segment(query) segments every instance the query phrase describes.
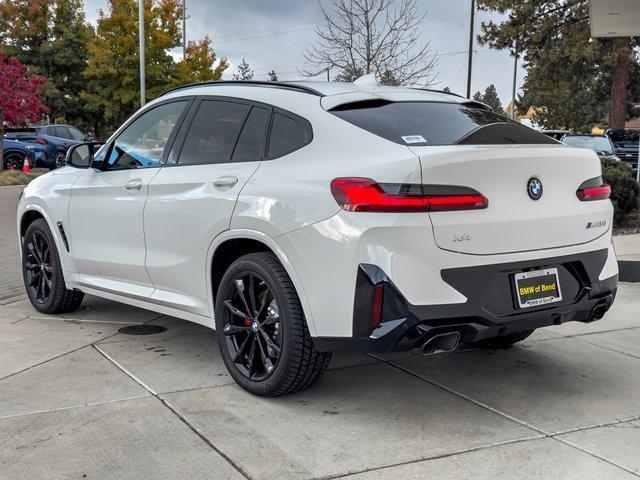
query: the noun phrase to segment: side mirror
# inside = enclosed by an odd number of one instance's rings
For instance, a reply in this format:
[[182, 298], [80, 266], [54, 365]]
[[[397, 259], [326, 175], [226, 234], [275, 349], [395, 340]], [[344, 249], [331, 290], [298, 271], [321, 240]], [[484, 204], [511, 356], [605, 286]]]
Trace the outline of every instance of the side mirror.
[[93, 164], [95, 154], [104, 143], [102, 142], [89, 142], [85, 143], [77, 144], [68, 149], [65, 158], [65, 165], [71, 166], [77, 168], [90, 168]]

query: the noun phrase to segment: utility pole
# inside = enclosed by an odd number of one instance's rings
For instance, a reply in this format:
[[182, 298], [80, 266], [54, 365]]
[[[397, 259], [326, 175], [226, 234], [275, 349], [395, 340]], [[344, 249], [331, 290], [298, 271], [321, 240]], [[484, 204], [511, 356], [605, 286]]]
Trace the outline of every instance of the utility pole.
[[186, 47], [187, 43], [186, 36], [186, 0], [183, 0], [183, 29], [182, 27], [183, 33], [183, 61], [186, 57]]
[[467, 88], [466, 94], [467, 98], [471, 98], [471, 88], [472, 66], [473, 57], [474, 35], [475, 11], [475, 0], [471, 0], [470, 26], [469, 33], [469, 40], [468, 63]]
[[327, 82], [330, 82], [330, 67], [327, 67], [326, 71], [327, 77]]
[[514, 57], [513, 85], [512, 90], [512, 99], [511, 118], [515, 121], [515, 114], [516, 92], [517, 73], [518, 63], [518, 44], [516, 39]]
[[139, 12], [139, 51], [140, 73], [140, 93], [141, 107], [145, 105], [146, 101], [145, 69], [145, 49], [144, 16], [144, 0], [138, 0]]

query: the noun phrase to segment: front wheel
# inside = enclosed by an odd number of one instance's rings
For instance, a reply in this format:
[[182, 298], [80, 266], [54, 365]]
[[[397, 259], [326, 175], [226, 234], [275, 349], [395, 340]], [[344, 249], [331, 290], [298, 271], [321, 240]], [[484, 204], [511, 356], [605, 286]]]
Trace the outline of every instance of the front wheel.
[[66, 289], [60, 260], [54, 239], [44, 219], [37, 219], [29, 225], [24, 236], [22, 248], [22, 264], [24, 283], [29, 299], [36, 310], [44, 313], [51, 314], [71, 312], [79, 307], [83, 299], [84, 294], [79, 291]]
[[65, 161], [66, 155], [64, 152], [57, 152], [55, 156], [55, 163], [53, 168], [52, 169], [60, 168], [64, 166], [65, 165]]
[[230, 374], [239, 385], [252, 394], [272, 397], [295, 392], [307, 388], [321, 377], [328, 366], [332, 354], [315, 351], [295, 288], [286, 272], [275, 256], [270, 253], [253, 253], [241, 257], [232, 264], [223, 276], [216, 299], [215, 314], [218, 342], [224, 362]]

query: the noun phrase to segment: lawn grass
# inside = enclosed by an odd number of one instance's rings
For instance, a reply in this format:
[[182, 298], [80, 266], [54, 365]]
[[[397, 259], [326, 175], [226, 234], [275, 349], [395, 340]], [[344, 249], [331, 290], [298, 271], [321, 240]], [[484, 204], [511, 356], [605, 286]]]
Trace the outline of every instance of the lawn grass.
[[25, 174], [19, 171], [0, 171], [0, 187], [2, 186], [25, 185], [35, 178], [41, 174], [39, 173], [33, 173]]

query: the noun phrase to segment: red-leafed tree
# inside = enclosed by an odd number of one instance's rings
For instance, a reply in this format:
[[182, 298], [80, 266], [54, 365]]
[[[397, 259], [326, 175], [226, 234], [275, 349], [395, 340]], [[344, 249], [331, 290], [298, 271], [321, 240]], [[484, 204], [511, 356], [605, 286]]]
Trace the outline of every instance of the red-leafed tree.
[[44, 77], [29, 74], [26, 68], [17, 58], [7, 57], [0, 51], [0, 167], [4, 165], [3, 150], [4, 124], [19, 126], [38, 121], [42, 114], [48, 111], [47, 107], [41, 103], [42, 90], [47, 81]]

